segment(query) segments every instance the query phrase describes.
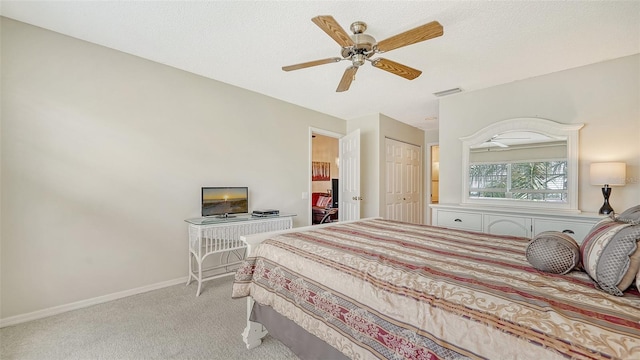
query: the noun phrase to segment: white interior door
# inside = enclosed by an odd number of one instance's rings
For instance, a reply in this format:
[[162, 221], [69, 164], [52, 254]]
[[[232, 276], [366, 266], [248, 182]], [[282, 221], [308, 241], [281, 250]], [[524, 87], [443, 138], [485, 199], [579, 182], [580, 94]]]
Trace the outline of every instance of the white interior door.
[[385, 217], [389, 219], [413, 223], [421, 223], [421, 161], [421, 156], [420, 147], [391, 139], [385, 139], [386, 167], [385, 172], [386, 188], [385, 205], [386, 213]]
[[340, 190], [339, 201], [339, 220], [344, 221], [360, 219], [360, 206], [362, 199], [360, 191], [360, 130], [358, 129], [341, 138], [339, 142], [339, 161], [340, 165], [339, 170], [340, 175], [339, 177], [340, 181], [339, 186]]
[[385, 218], [392, 220], [397, 220], [401, 221], [403, 216], [403, 203], [402, 198], [403, 194], [402, 183], [402, 147], [399, 142], [388, 139], [386, 139], [385, 144], [386, 163], [385, 174], [385, 184], [386, 188], [385, 193]]

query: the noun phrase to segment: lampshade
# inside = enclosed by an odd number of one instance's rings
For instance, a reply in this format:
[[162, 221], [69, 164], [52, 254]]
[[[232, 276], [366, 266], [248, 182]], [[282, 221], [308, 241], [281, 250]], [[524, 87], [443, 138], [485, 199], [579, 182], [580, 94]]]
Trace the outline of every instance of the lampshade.
[[622, 162], [603, 162], [601, 163], [592, 163], [590, 166], [590, 181], [592, 185], [625, 186], [626, 170], [626, 164]]

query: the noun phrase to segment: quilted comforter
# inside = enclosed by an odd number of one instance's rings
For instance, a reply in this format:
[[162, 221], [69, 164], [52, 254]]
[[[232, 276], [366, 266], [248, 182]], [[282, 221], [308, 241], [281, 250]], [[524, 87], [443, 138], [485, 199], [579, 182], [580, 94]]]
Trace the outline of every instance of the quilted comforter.
[[566, 275], [557, 275], [540, 272], [530, 266], [523, 253], [529, 239], [454, 230], [376, 219], [347, 223], [338, 223], [329, 227], [277, 235], [262, 243], [236, 274], [232, 298], [250, 296], [258, 303], [269, 306], [353, 359], [383, 358], [394, 359], [565, 359], [640, 359], [640, 296], [634, 286], [620, 298], [598, 290], [585, 272], [575, 270]]

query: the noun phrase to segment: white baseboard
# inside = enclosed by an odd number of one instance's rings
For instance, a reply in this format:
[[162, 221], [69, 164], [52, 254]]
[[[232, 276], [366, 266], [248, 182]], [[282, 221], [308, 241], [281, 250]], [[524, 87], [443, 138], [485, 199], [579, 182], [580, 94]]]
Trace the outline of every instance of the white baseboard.
[[80, 301], [23, 314], [0, 319], [0, 328], [1, 328], [51, 316], [70, 311], [122, 298], [154, 290], [179, 284], [186, 284], [187, 276], [176, 279], [162, 282], [141, 287], [110, 294]]

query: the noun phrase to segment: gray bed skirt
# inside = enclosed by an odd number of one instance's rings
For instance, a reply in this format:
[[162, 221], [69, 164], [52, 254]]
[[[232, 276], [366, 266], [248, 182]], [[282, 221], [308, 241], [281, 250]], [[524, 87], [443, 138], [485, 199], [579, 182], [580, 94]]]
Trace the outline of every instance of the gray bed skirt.
[[313, 335], [289, 319], [278, 313], [270, 307], [255, 303], [250, 316], [250, 320], [260, 323], [266, 328], [271, 336], [280, 341], [293, 351], [300, 359], [309, 360], [338, 360], [349, 359], [345, 355], [314, 335]]

